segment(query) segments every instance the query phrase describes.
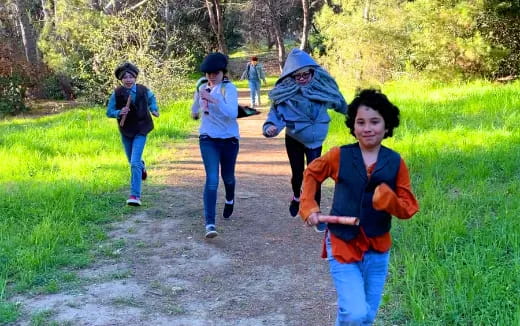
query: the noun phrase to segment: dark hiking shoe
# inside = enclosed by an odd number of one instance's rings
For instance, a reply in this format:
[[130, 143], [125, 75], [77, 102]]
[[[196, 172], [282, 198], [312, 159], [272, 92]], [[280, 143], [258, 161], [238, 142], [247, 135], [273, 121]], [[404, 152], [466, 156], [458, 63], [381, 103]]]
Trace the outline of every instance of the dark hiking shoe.
[[228, 218], [232, 215], [234, 206], [234, 202], [233, 204], [228, 204], [226, 203], [224, 207], [223, 213], [223, 217], [227, 219]]
[[289, 209], [290, 213], [292, 217], [296, 217], [298, 215], [299, 207], [300, 202], [293, 199], [290, 204]]

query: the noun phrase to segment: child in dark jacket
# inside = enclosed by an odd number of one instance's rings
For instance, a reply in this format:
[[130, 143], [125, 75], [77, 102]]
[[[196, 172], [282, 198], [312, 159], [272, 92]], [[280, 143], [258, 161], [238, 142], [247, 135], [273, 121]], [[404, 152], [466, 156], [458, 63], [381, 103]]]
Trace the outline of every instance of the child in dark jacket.
[[159, 116], [157, 104], [153, 92], [143, 85], [136, 84], [136, 80], [139, 70], [136, 66], [127, 62], [116, 68], [115, 73], [116, 78], [122, 82], [122, 85], [115, 89], [111, 95], [108, 104], [106, 113], [108, 117], [117, 119], [119, 131], [120, 131], [125, 152], [131, 167], [130, 195], [127, 201], [127, 205], [136, 206], [141, 206], [141, 182], [147, 178], [147, 173], [142, 156], [148, 133], [153, 129], [154, 125], [150, 113], [155, 117]]
[[316, 191], [321, 183], [330, 177], [336, 182], [330, 215], [357, 217], [360, 225], [345, 225], [330, 223], [324, 241], [323, 258], [327, 258], [338, 297], [338, 305], [336, 325], [370, 325], [374, 322], [379, 305], [388, 269], [390, 247], [392, 243], [390, 233], [392, 215], [402, 219], [408, 219], [418, 211], [418, 204], [412, 192], [408, 170], [401, 156], [392, 150], [381, 145], [382, 139], [393, 136], [393, 129], [399, 125], [399, 109], [390, 102], [384, 94], [374, 90], [362, 90], [349, 106], [346, 122], [351, 134], [357, 139], [357, 143], [333, 148], [323, 156], [313, 161], [307, 168], [304, 174], [303, 188], [301, 200], [300, 215], [308, 226], [316, 225], [320, 220], [321, 214], [319, 206], [314, 197]]

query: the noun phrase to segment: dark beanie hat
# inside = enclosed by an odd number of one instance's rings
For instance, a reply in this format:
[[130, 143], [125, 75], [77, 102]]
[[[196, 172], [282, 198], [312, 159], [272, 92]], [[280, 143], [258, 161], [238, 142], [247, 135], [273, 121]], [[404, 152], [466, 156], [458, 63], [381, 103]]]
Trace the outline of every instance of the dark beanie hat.
[[203, 61], [200, 67], [200, 70], [205, 73], [217, 72], [223, 70], [221, 71], [226, 71], [228, 60], [227, 58], [224, 54], [216, 52], [215, 53], [211, 53], [206, 56]]
[[125, 62], [116, 68], [115, 72], [114, 72], [117, 79], [120, 80], [124, 78], [125, 73], [130, 73], [135, 79], [139, 73], [139, 69], [133, 64], [129, 62]]

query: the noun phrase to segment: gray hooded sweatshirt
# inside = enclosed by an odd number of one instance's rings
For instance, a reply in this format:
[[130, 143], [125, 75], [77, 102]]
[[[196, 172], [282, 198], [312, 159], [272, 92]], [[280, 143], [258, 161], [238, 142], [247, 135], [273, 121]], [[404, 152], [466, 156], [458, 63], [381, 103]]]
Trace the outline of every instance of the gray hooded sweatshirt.
[[[268, 137], [265, 130], [273, 124], [277, 129], [275, 136], [279, 134], [285, 126], [287, 136], [295, 139], [308, 148], [312, 149], [322, 146], [328, 132], [330, 117], [326, 109], [331, 108], [343, 114], [347, 113], [347, 104], [340, 92], [336, 83], [330, 75], [322, 68], [306, 53], [298, 49], [293, 49], [288, 56], [282, 73], [274, 88], [269, 94], [272, 104], [271, 108], [263, 127], [264, 136]], [[301, 86], [289, 75], [304, 67], [309, 67], [314, 70], [313, 78], [308, 84]]]

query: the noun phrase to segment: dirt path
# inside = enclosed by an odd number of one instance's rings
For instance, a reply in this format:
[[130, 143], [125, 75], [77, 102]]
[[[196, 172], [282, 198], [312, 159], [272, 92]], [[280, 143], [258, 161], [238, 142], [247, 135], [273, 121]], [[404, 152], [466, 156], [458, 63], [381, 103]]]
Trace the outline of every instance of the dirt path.
[[[217, 226], [220, 236], [205, 241], [202, 213], [202, 190], [205, 176], [195, 135], [181, 146], [176, 146], [176, 162], [165, 162], [152, 168], [151, 173], [166, 176], [167, 186], [158, 190], [145, 185], [144, 200], [149, 204], [124, 220], [111, 225], [110, 237], [99, 249], [106, 254], [88, 269], [80, 271], [80, 285], [56, 294], [17, 298], [24, 306], [24, 316], [17, 325], [29, 325], [31, 316], [43, 312], [47, 321], [55, 321], [57, 325], [123, 325], [127, 326], [148, 325], [232, 325], [243, 326], [266, 325], [332, 325], [335, 317], [335, 294], [329, 277], [327, 264], [319, 258], [321, 235], [304, 226], [300, 219], [289, 217], [288, 206], [290, 197], [289, 168], [282, 138], [266, 139], [261, 134], [261, 126], [265, 117], [265, 112], [260, 115], [239, 120], [241, 133], [240, 148], [237, 166], [237, 191], [235, 212], [228, 221], [220, 217], [223, 206], [222, 182], [219, 188]], [[247, 93], [242, 90], [240, 102], [247, 103]]]

